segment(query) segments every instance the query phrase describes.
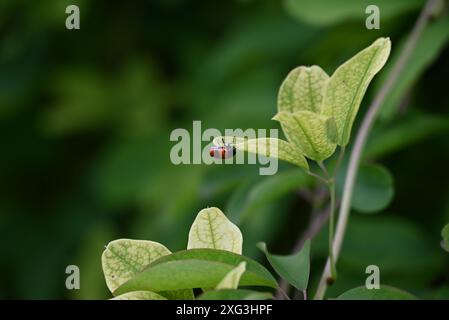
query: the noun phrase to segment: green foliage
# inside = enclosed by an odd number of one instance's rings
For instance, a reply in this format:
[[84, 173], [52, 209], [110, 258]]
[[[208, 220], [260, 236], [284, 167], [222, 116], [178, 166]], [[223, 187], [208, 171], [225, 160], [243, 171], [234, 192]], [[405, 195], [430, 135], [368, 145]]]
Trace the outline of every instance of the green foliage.
[[307, 288], [309, 279], [310, 267], [310, 240], [307, 240], [301, 249], [297, 253], [287, 256], [275, 255], [268, 252], [265, 243], [260, 243], [258, 246], [265, 254], [272, 267], [273, 267], [278, 274], [296, 288], [304, 292]]
[[418, 299], [411, 294], [403, 290], [388, 286], [381, 285], [380, 289], [368, 289], [364, 286], [355, 288], [347, 291], [338, 297], [339, 300], [414, 300]]
[[238, 227], [229, 221], [220, 209], [216, 208], [207, 208], [199, 212], [190, 229], [187, 249], [204, 248], [208, 248], [220, 250], [225, 250], [241, 254], [242, 252], [242, 246], [243, 240], [242, 235]]
[[331, 77], [325, 89], [322, 111], [323, 115], [334, 117], [338, 134], [337, 145], [344, 146], [348, 144], [353, 123], [368, 86], [373, 78], [382, 68], [390, 55], [391, 43], [388, 38], [379, 38], [372, 45], [363, 50], [347, 61], [337, 69]]
[[[381, 30], [366, 30], [364, 25], [366, 1], [303, 0], [289, 1], [185, 1], [107, 2], [77, 1], [81, 9], [81, 31], [64, 32], [64, 9], [71, 1], [0, 1], [0, 31], [3, 37], [0, 52], [0, 140], [3, 148], [0, 160], [0, 240], [15, 246], [4, 246], [0, 258], [0, 299], [103, 299], [110, 296], [100, 264], [103, 247], [113, 238], [155, 239], [174, 252], [185, 249], [194, 213], [207, 206], [219, 206], [245, 235], [243, 254], [265, 262], [255, 244], [264, 240], [277, 252], [288, 252], [299, 233], [308, 225], [311, 214], [308, 196], [316, 193], [318, 182], [297, 167], [319, 170], [289, 143], [282, 155], [278, 175], [259, 177], [252, 165], [223, 166], [189, 165], [173, 166], [168, 157], [171, 145], [167, 138], [174, 128], [191, 128], [192, 119], [202, 120], [203, 128], [276, 128], [279, 124], [269, 119], [274, 115], [280, 85], [287, 74], [298, 65], [318, 65], [330, 75], [345, 60], [380, 37], [389, 36], [394, 44], [391, 60], [368, 88], [359, 110], [364, 109], [385, 81], [425, 0], [376, 1], [381, 11]], [[447, 90], [448, 51], [447, 46], [447, 1], [441, 1], [443, 8], [434, 14], [397, 83], [380, 109], [383, 121], [375, 123], [364, 152], [364, 163], [382, 163], [395, 177], [394, 200], [390, 208], [368, 217], [352, 212], [342, 254], [338, 262], [338, 280], [328, 291], [328, 298], [336, 297], [346, 290], [364, 284], [363, 266], [379, 262], [382, 281], [426, 298], [447, 298], [448, 255], [439, 247], [441, 226], [449, 219], [447, 166], [449, 162]], [[312, 257], [318, 260], [310, 274], [311, 284], [317, 280], [319, 269], [328, 252], [326, 233], [313, 238]], [[79, 265], [81, 272], [81, 290], [67, 290], [64, 286], [64, 268], [70, 264]], [[179, 292], [158, 292], [168, 299], [192, 298], [190, 289]], [[317, 199], [320, 206], [328, 199], [319, 192]], [[324, 163], [333, 169], [335, 154]], [[225, 295], [226, 290], [208, 292]], [[361, 117], [357, 115], [353, 131]]]
[[217, 286], [227, 274], [242, 262], [246, 262], [247, 266], [246, 270], [240, 280], [240, 285], [245, 286], [263, 286], [275, 288], [276, 284], [275, 280], [265, 268], [253, 260], [230, 252], [220, 250], [208, 249], [192, 249], [185, 251], [181, 251], [158, 260], [114, 291], [114, 295], [119, 295], [127, 292], [134, 291], [147, 290], [156, 292], [177, 290], [199, 288], [208, 288]]
[[255, 261], [241, 255], [242, 241], [242, 236], [239, 228], [230, 222], [218, 208], [208, 208], [200, 211], [192, 225], [189, 235], [188, 250], [172, 253], [164, 246], [156, 242], [140, 240], [121, 239], [110, 242], [102, 255], [103, 269], [108, 287], [113, 294], [119, 299], [177, 299], [194, 299], [192, 288], [214, 288], [219, 291], [223, 289], [237, 289], [239, 285], [248, 286], [263, 286], [277, 288], [277, 282], [265, 268]]
[[317, 114], [310, 111], [298, 111], [294, 113], [280, 112], [272, 119], [279, 121], [282, 125], [284, 129], [284, 132], [290, 142], [295, 145], [300, 150], [309, 158], [316, 161], [321, 161], [331, 156], [335, 150], [336, 146], [336, 129], [335, 124], [332, 118]]

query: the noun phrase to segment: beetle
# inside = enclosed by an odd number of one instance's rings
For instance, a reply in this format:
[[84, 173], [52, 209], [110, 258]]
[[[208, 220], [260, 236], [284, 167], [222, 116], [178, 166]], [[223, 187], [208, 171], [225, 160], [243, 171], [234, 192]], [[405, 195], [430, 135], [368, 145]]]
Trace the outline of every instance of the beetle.
[[216, 145], [211, 147], [209, 152], [210, 156], [216, 158], [221, 159], [225, 159], [233, 157], [236, 153], [236, 148], [230, 144], [225, 143], [224, 139], [222, 139], [222, 144], [220, 145]]

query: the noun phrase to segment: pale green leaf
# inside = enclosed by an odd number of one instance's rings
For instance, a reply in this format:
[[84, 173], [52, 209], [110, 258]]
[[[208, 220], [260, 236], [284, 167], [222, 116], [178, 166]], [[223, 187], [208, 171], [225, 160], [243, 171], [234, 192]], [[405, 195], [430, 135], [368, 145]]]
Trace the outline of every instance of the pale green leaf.
[[442, 238], [442, 243], [441, 241], [442, 248], [448, 252], [449, 252], [449, 224], [447, 224], [442, 230], [441, 234]]
[[389, 286], [381, 285], [379, 289], [368, 289], [364, 286], [359, 287], [351, 289], [342, 294], [337, 298], [340, 300], [416, 300], [417, 298], [413, 295], [403, 290]]
[[265, 254], [269, 262], [274, 269], [282, 278], [286, 280], [297, 289], [303, 291], [307, 289], [310, 270], [310, 240], [307, 240], [301, 249], [295, 254], [283, 256], [281, 255], [275, 255], [268, 252], [265, 242], [259, 243], [258, 246]]
[[218, 137], [214, 139], [214, 143], [218, 143], [224, 139], [225, 143], [232, 144], [236, 149], [250, 153], [257, 154], [268, 157], [277, 158], [280, 160], [285, 161], [302, 168], [307, 169], [309, 168], [307, 161], [304, 156], [303, 152], [294, 145], [283, 140], [272, 138], [247, 139], [236, 137], [228, 137]]
[[128, 292], [110, 299], [111, 300], [167, 300], [166, 298], [156, 293], [149, 291], [131, 291], [133, 292]]
[[178, 252], [158, 259], [141, 272], [118, 288], [114, 293], [115, 295], [133, 291], [147, 290], [159, 293], [165, 291], [198, 288], [213, 288], [232, 270], [242, 262], [246, 262], [246, 269], [240, 280], [240, 285], [245, 286], [265, 286], [275, 288], [277, 285], [276, 281], [268, 270], [254, 260], [232, 252], [222, 250], [208, 249], [192, 249]]
[[215, 290], [209, 291], [199, 296], [197, 300], [266, 300], [272, 298], [272, 294], [268, 292], [263, 292], [251, 290], [241, 289], [224, 289], [220, 290]]
[[281, 85], [278, 95], [278, 111], [281, 112], [283, 111], [293, 113], [297, 111], [311, 111], [317, 113], [321, 113], [321, 106], [323, 98], [324, 90], [330, 77], [318, 66], [314, 66], [308, 67], [300, 66], [291, 71]]
[[239, 284], [240, 279], [246, 269], [246, 262], [241, 262], [237, 267], [233, 269], [227, 274], [226, 275], [215, 288], [216, 290], [225, 289], [237, 289]]
[[151, 263], [161, 257], [172, 253], [166, 247], [161, 244], [152, 241], [125, 239], [119, 239], [111, 242], [107, 245], [102, 255], [102, 266], [107, 286], [111, 292], [115, 291], [118, 287], [133, 277]]
[[374, 76], [379, 72], [386, 62], [390, 53], [391, 45], [389, 38], [379, 38], [371, 45], [363, 50], [347, 61], [337, 69], [331, 77], [326, 88], [323, 102], [322, 113], [335, 119], [338, 134], [337, 145], [344, 146], [348, 144], [353, 123], [367, 88]]
[[213, 207], [200, 210], [189, 231], [188, 249], [203, 248], [207, 248], [225, 250], [241, 254], [243, 240], [241, 232], [238, 227], [231, 222], [227, 218], [220, 209]]
[[333, 142], [336, 138], [336, 133], [335, 124], [332, 118], [314, 113], [309, 111], [298, 111], [294, 113], [280, 112], [272, 119], [279, 121], [282, 125], [286, 136], [290, 142], [304, 152], [305, 156], [316, 161], [321, 161], [331, 156], [335, 152], [336, 144]]

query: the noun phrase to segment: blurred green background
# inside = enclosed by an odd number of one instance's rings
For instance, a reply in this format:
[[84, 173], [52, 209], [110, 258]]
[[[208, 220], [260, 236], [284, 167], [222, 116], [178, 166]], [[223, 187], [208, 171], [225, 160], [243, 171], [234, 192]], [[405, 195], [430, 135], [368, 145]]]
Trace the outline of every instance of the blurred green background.
[[[101, 255], [104, 245], [116, 238], [150, 239], [164, 244], [173, 251], [185, 248], [190, 225], [199, 210], [208, 206], [217, 206], [241, 226], [244, 237], [244, 253], [266, 263], [254, 244], [265, 240], [273, 253], [288, 253], [310, 219], [310, 206], [298, 191], [310, 187], [300, 170], [284, 163], [276, 176], [259, 176], [256, 165], [173, 165], [170, 161], [170, 132], [177, 127], [191, 130], [193, 120], [201, 120], [204, 128], [279, 128], [271, 118], [276, 112], [277, 90], [288, 71], [299, 65], [318, 64], [331, 75], [337, 66], [380, 36], [389, 36], [394, 44], [390, 61], [370, 87], [361, 109], [358, 120], [386, 77], [424, 2], [420, 0], [374, 1], [294, 0], [198, 1], [176, 0], [130, 1], [5, 0], [0, 2], [0, 238], [0, 298], [81, 299], [110, 298], [101, 270]], [[388, 169], [394, 181], [394, 196], [390, 204], [375, 214], [353, 211], [339, 266], [339, 279], [329, 292], [332, 297], [347, 289], [364, 284], [366, 265], [377, 264], [381, 271], [381, 283], [398, 286], [424, 298], [449, 298], [449, 255], [440, 248], [440, 230], [449, 220], [449, 109], [448, 94], [449, 72], [449, 33], [448, 4], [442, 1], [398, 83], [387, 98], [366, 150], [366, 161], [380, 163]], [[312, 242], [312, 288], [320, 275], [327, 251], [325, 232]], [[79, 265], [81, 272], [81, 290], [68, 291], [65, 287], [65, 267], [70, 264]], [[81, 30], [70, 31], [65, 28], [65, 7], [77, 3], [81, 12]], [[381, 15], [381, 30], [365, 29], [365, 9], [368, 4], [378, 4]], [[361, 190], [370, 199], [370, 187]]]

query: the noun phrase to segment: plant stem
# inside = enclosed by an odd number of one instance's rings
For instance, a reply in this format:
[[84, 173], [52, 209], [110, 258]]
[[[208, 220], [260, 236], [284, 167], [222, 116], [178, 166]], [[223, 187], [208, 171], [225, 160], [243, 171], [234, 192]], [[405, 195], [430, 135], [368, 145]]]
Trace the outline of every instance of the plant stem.
[[334, 231], [335, 209], [335, 199], [336, 195], [335, 186], [335, 182], [333, 178], [329, 183], [330, 205], [329, 231], [329, 258], [331, 269], [331, 273], [330, 278], [327, 279], [327, 282], [334, 282], [336, 279], [337, 274], [336, 273], [333, 244], [334, 238]]
[[[336, 263], [340, 252], [350, 211], [350, 207], [354, 185], [361, 157], [366, 140], [379, 110], [385, 98], [396, 82], [405, 65], [414, 49], [419, 38], [432, 13], [434, 6], [439, 2], [436, 0], [428, 0], [423, 8], [401, 53], [389, 76], [370, 106], [357, 133], [354, 146], [352, 150], [346, 175], [341, 206], [340, 209], [335, 238], [333, 244], [334, 258]], [[315, 299], [323, 299], [327, 288], [327, 280], [331, 274], [331, 261], [328, 259], [315, 295]]]

